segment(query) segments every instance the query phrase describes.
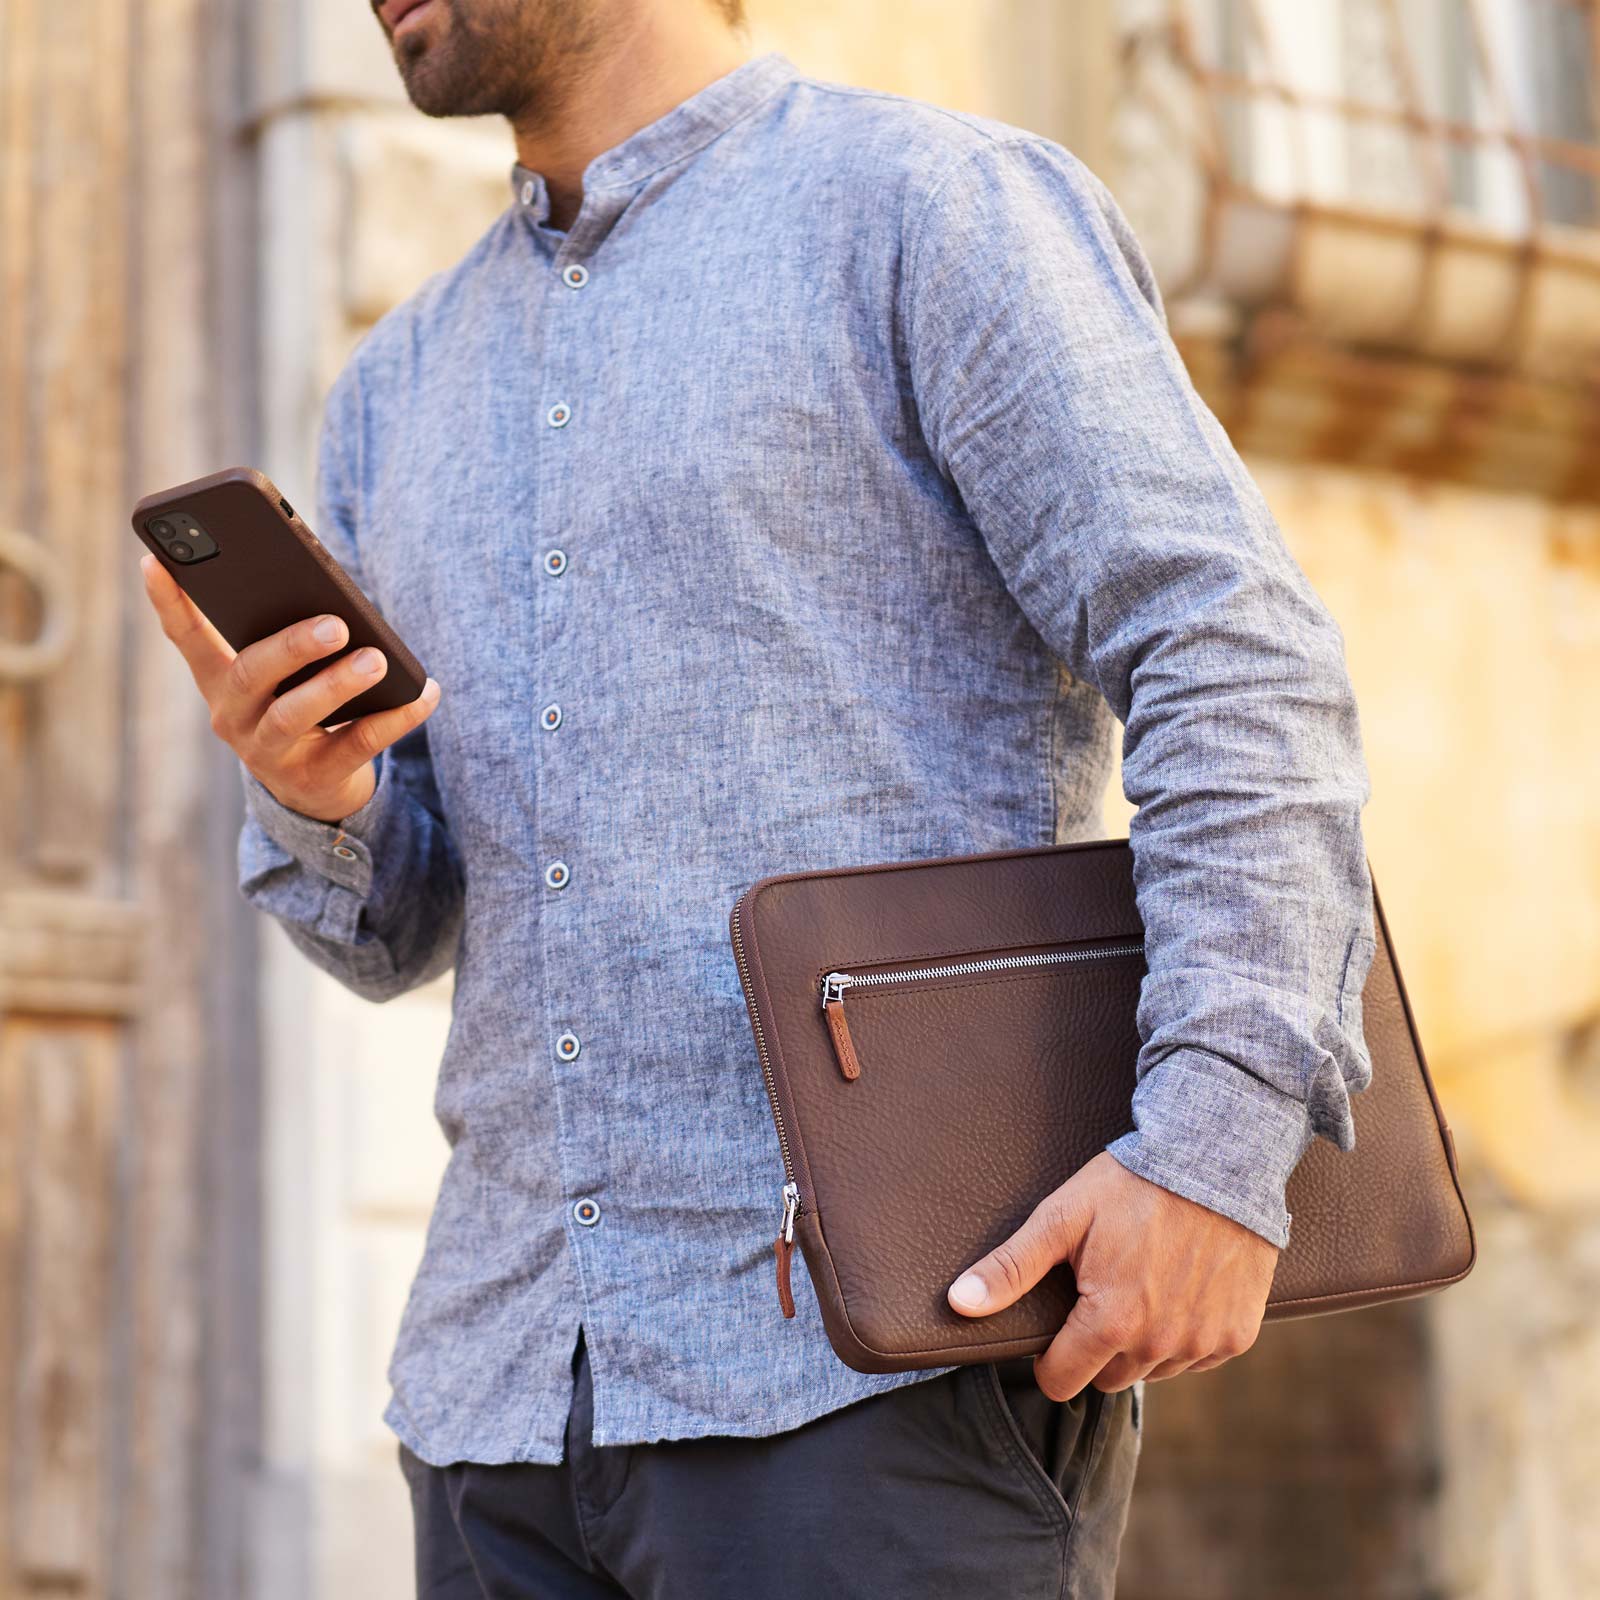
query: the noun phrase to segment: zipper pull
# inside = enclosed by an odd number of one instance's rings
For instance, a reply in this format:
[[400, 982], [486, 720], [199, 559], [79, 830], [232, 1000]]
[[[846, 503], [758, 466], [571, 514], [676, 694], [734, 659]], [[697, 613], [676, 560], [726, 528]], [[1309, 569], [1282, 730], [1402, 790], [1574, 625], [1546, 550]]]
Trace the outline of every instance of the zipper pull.
[[783, 1213], [779, 1232], [775, 1242], [777, 1284], [780, 1306], [785, 1319], [793, 1319], [796, 1313], [791, 1284], [791, 1267], [795, 1219], [799, 1206], [799, 1194], [797, 1184], [791, 1180], [783, 1186]]
[[843, 1003], [843, 991], [851, 982], [849, 975], [839, 972], [827, 974], [823, 984], [823, 1007], [835, 1053], [844, 1078], [853, 1081], [860, 1077], [861, 1069], [848, 1028]]

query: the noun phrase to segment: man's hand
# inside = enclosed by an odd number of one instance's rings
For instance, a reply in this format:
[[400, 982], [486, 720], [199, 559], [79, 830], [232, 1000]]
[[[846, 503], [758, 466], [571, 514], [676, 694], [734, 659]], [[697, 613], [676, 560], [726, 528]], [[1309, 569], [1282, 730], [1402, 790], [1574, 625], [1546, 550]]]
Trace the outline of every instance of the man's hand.
[[324, 729], [319, 720], [382, 679], [388, 665], [380, 651], [370, 648], [356, 651], [279, 696], [275, 687], [298, 669], [345, 646], [349, 632], [341, 619], [328, 615], [296, 623], [236, 654], [157, 559], [148, 553], [140, 560], [145, 588], [166, 635], [178, 647], [210, 709], [212, 728], [281, 804], [321, 821], [339, 822], [361, 808], [372, 796], [377, 781], [372, 758], [429, 717], [439, 700], [439, 686], [430, 678], [416, 701]]
[[949, 1304], [964, 1315], [982, 1317], [1010, 1306], [1062, 1260], [1072, 1263], [1079, 1297], [1061, 1331], [1034, 1365], [1041, 1390], [1056, 1400], [1070, 1399], [1089, 1383], [1108, 1393], [1128, 1387], [1141, 1377], [1156, 1380], [1215, 1367], [1251, 1347], [1258, 1333], [1280, 1252], [1275, 1245], [1233, 1220], [1125, 1170], [1111, 1154], [1102, 1151], [1043, 1201], [1015, 1233], [956, 1280], [948, 1292]]

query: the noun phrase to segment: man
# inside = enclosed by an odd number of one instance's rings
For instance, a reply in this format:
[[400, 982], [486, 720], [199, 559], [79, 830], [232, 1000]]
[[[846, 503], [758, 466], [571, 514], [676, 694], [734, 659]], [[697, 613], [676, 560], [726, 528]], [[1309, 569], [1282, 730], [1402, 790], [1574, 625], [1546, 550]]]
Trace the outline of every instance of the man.
[[[147, 557], [147, 588], [243, 767], [242, 887], [321, 968], [380, 1001], [456, 967], [454, 1014], [436, 1105], [452, 1154], [391, 1369], [391, 1409], [416, 1515], [419, 1591], [426, 1596], [1109, 1596], [1138, 1447], [1143, 1381], [1216, 1366], [1253, 1342], [1287, 1226], [1284, 1183], [1316, 1133], [1350, 1145], [1349, 1094], [1370, 1076], [1357, 1003], [1371, 952], [1370, 889], [1358, 820], [1368, 787], [1340, 633], [1293, 562], [1258, 491], [1181, 368], [1146, 261], [1106, 189], [1059, 145], [1003, 124], [806, 77], [780, 54], [747, 55], [727, 0], [384, 0], [379, 12], [412, 101], [428, 115], [503, 113], [517, 138], [512, 202], [464, 259], [379, 322], [333, 386], [321, 442], [318, 532], [438, 678], [415, 705], [324, 731], [317, 723], [385, 668], [365, 650], [274, 698], [287, 674], [342, 647], [342, 625], [312, 618], [234, 656]], [[956, 1310], [986, 1316], [1070, 1259], [1082, 1296], [1050, 1351], [1031, 1362], [865, 1377], [833, 1358], [810, 1295], [785, 1322], [769, 1273], [783, 1174], [725, 930], [728, 906], [754, 878], [777, 872], [1095, 838], [1117, 715], [1148, 954], [1135, 1128], [1048, 1197], [1017, 1235], [950, 1286]]]

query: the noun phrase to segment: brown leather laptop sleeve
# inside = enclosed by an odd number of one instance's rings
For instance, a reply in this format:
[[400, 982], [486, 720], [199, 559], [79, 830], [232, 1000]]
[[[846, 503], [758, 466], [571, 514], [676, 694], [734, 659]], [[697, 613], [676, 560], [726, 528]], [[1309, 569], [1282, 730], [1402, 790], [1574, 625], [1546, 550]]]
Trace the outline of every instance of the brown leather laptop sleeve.
[[[949, 1310], [944, 1291], [964, 1268], [1011, 1234], [1041, 1199], [1128, 1128], [1140, 1040], [1135, 1021], [1144, 964], [1129, 845], [1123, 840], [772, 876], [752, 885], [730, 912], [730, 931], [784, 1163], [785, 1207], [778, 1243], [781, 1282], [787, 1275], [787, 1236], [800, 1244], [833, 1349], [851, 1367], [876, 1373], [1000, 1359], [1042, 1351], [1065, 1321], [1075, 1296], [1070, 1268], [1062, 1265], [1010, 1309], [972, 1321]], [[1269, 1319], [1343, 1310], [1434, 1291], [1465, 1276], [1475, 1260], [1475, 1238], [1459, 1184], [1453, 1145], [1424, 1061], [1380, 906], [1375, 906], [1378, 946], [1362, 998], [1374, 1080], [1353, 1101], [1357, 1138], [1351, 1153], [1318, 1139], [1289, 1184], [1290, 1243], [1281, 1255], [1266, 1315]]]

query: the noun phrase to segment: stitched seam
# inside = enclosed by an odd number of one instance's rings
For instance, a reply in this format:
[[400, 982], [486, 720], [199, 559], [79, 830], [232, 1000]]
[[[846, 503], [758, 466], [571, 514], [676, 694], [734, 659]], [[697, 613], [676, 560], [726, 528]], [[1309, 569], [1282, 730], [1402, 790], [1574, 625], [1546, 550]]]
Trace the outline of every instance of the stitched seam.
[[1116, 1396], [1096, 1389], [1092, 1392], [1099, 1398], [1095, 1427], [1086, 1457], [1084, 1470], [1075, 1489], [1070, 1507], [1071, 1513], [1066, 1542], [1067, 1548], [1063, 1566], [1070, 1571], [1070, 1556], [1073, 1537], [1077, 1529], [1082, 1498], [1104, 1454], [1112, 1417], [1115, 1411]]
[[1003, 1441], [1014, 1463], [1020, 1468], [1034, 1492], [1057, 1519], [1065, 1522], [1072, 1509], [1022, 1436], [1019, 1423], [1005, 1401], [993, 1363], [981, 1363], [976, 1367], [981, 1376], [981, 1388], [993, 1420], [998, 1423]]
[[[953, 164], [944, 177], [923, 201], [909, 248], [903, 243], [902, 254], [906, 264], [897, 293], [897, 304], [904, 304], [905, 341], [913, 404], [920, 421], [923, 403], [917, 393], [915, 352], [917, 348], [915, 326], [917, 296], [915, 290], [929, 214], [960, 172], [979, 157], [996, 150], [1031, 149], [1066, 155], [1071, 163], [1090, 179], [1096, 182], [1094, 174], [1071, 152], [1040, 135], [1014, 129], [1004, 135], [981, 130], [988, 141], [970, 150]], [[924, 424], [921, 431], [937, 466], [951, 477], [955, 476], [953, 453], [939, 459], [940, 454]], [[1215, 458], [1215, 443], [1206, 437], [1205, 446]], [[1081, 220], [1082, 207], [1074, 205], [1074, 219]], [[1093, 683], [1109, 702], [1110, 696], [1097, 681]], [[1013, 504], [1013, 512], [1026, 510]], [[1104, 258], [1106, 253], [1102, 245], [1100, 255]], [[1106, 222], [1102, 207], [1101, 221]], [[1098, 196], [1090, 195], [1099, 204]]]
[[[820, 1202], [816, 1202], [810, 1214], [822, 1247], [823, 1261], [852, 1336], [865, 1352], [888, 1359], [903, 1360], [924, 1356], [946, 1357], [959, 1355], [971, 1360], [975, 1357], [991, 1360], [1031, 1353], [1049, 1342], [1045, 1335], [1019, 1336], [1015, 1339], [974, 1346], [951, 1344], [907, 1350], [891, 1350], [868, 1344], [857, 1331], [828, 1246], [822, 1222]], [[1267, 1302], [1267, 1313], [1284, 1306], [1323, 1303], [1336, 1303], [1369, 1295], [1387, 1293], [1408, 1289], [1418, 1291], [1459, 1281], [1471, 1270], [1471, 1260], [1457, 1273], [1431, 1279], [1408, 1281], [1320, 1296], [1306, 1296]]]
[[1430, 1287], [1450, 1284], [1464, 1277], [1473, 1263], [1469, 1260], [1468, 1266], [1445, 1276], [1427, 1279], [1409, 1280], [1322, 1295], [1301, 1296], [1282, 1300], [1269, 1300], [1267, 1306], [1269, 1312], [1278, 1307], [1293, 1305], [1339, 1302], [1375, 1294], [1387, 1293], [1405, 1289], [1422, 1290]]
[[1005, 133], [997, 133], [985, 127], [970, 114], [891, 92], [801, 75], [793, 80], [817, 92], [841, 97], [874, 99], [890, 103], [911, 105], [923, 111], [934, 112], [993, 144], [1025, 142], [1049, 143], [1041, 135], [1030, 135], [1024, 130], [1013, 129]]
[[916, 303], [915, 288], [929, 215], [964, 169], [997, 148], [1020, 147], [1048, 147], [1051, 142], [1035, 134], [1017, 133], [1004, 137], [988, 133], [986, 143], [974, 147], [953, 163], [942, 179], [930, 190], [922, 202], [910, 236], [906, 257], [905, 287], [908, 297], [905, 323], [908, 350], [916, 349], [914, 332]]
[[1052, 691], [1046, 712], [1046, 765], [1044, 802], [1047, 843], [1056, 843], [1059, 834], [1061, 807], [1061, 793], [1059, 767], [1059, 729], [1066, 689], [1063, 677], [1064, 669], [1058, 658], [1052, 657]]
[[1347, 954], [1340, 982], [1336, 1010], [1336, 1019], [1341, 1028], [1345, 1025], [1347, 1014], [1347, 1004], [1352, 997], [1349, 986], [1350, 972], [1358, 951], [1362, 948], [1364, 940], [1373, 944], [1373, 959], [1376, 959], [1376, 941], [1374, 937], [1358, 931], [1352, 938]]
[[[823, 869], [805, 869], [773, 875], [757, 881], [748, 892], [753, 905], [756, 887], [766, 891], [795, 881], [871, 875], [900, 871], [972, 865], [971, 855], [918, 859]], [[1127, 850], [1131, 844], [1127, 838], [1078, 842], [1065, 845], [1036, 845], [983, 853], [981, 858], [986, 862], [1060, 852]]]
[[939, 460], [939, 451], [922, 419], [922, 404], [917, 392], [917, 348], [916, 321], [918, 296], [916, 290], [923, 238], [927, 230], [929, 215], [959, 172], [987, 147], [980, 145], [954, 164], [941, 182], [928, 192], [909, 234], [903, 231], [902, 258], [905, 264], [896, 299], [903, 305], [904, 349], [911, 392], [912, 405], [930, 456], [941, 470], [946, 470], [948, 464]]
[[985, 1363], [979, 1372], [980, 1388], [1003, 1446], [1011, 1461], [1057, 1529], [1058, 1559], [1060, 1574], [1058, 1594], [1064, 1592], [1067, 1573], [1067, 1553], [1073, 1517], [1072, 1510], [1047, 1472], [1021, 1436], [1020, 1425], [1005, 1401], [993, 1363]]
[[1095, 1426], [1085, 1464], [1085, 1470], [1075, 1490], [1071, 1504], [1072, 1522], [1076, 1526], [1081, 1500], [1088, 1483], [1104, 1451], [1106, 1438], [1109, 1433], [1110, 1417], [1114, 1409], [1114, 1397], [1096, 1388], [1092, 1392], [1098, 1399]]

